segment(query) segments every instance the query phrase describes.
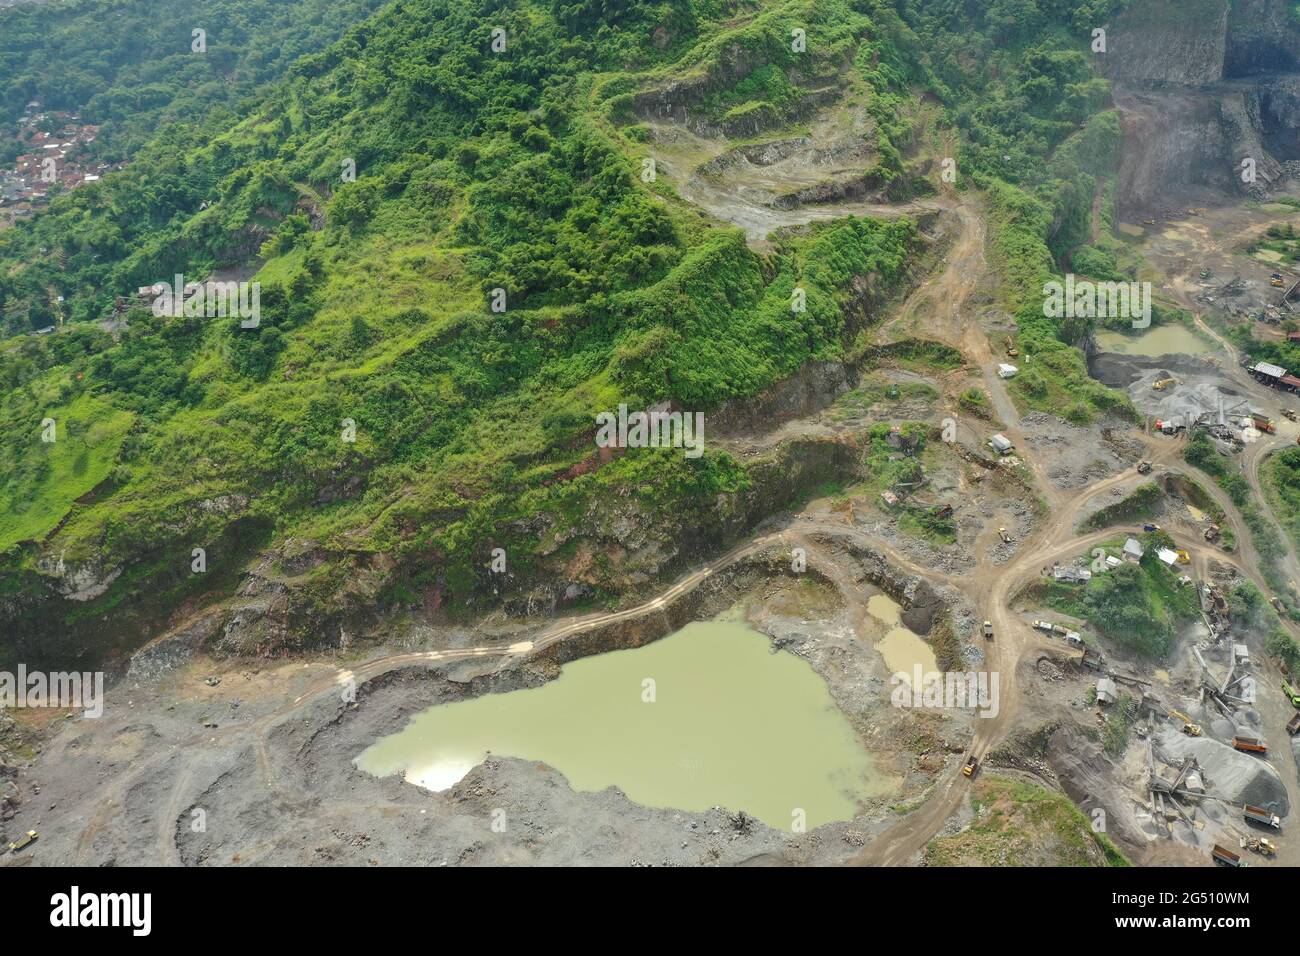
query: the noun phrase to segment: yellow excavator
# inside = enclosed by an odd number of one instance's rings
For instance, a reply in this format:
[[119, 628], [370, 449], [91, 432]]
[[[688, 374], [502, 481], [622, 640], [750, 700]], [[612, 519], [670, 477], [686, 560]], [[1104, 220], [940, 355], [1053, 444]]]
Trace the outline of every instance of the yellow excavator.
[[1176, 380], [1174, 378], [1170, 377], [1159, 380], [1153, 383], [1153, 389], [1162, 391], [1168, 387], [1175, 384]]
[[1184, 723], [1182, 730], [1184, 734], [1194, 737], [1198, 737], [1202, 735], [1202, 731], [1201, 727], [1193, 722], [1189, 716], [1177, 710], [1170, 710], [1170, 716], [1181, 719]]

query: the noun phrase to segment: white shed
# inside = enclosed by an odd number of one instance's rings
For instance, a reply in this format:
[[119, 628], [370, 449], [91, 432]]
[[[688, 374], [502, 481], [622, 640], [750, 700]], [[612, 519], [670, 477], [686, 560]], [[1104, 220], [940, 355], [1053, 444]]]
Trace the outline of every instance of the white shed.
[[1106, 677], [1098, 679], [1096, 690], [1096, 699], [1099, 704], [1108, 705], [1114, 703], [1117, 698], [1117, 686], [1112, 678]]

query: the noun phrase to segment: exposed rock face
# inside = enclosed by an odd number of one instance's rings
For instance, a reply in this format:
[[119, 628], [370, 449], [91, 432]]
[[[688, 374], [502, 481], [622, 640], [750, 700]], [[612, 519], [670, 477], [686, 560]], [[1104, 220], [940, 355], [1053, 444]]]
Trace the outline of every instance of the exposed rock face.
[[1101, 55], [1103, 71], [1112, 82], [1126, 138], [1118, 202], [1123, 215], [1172, 209], [1185, 201], [1211, 201], [1224, 196], [1265, 198], [1287, 181], [1286, 162], [1300, 159], [1300, 20], [1285, 0], [1139, 0], [1115, 21], [1108, 37], [1108, 52]]
[[[1153, 85], [1202, 86], [1218, 82], [1223, 78], [1228, 36], [1229, 0], [1138, 0], [1109, 30], [1107, 52], [1102, 55], [1105, 72], [1115, 82], [1135, 86]], [[1196, 15], [1189, 15], [1188, 6], [1197, 7]]]
[[108, 569], [102, 568], [92, 561], [80, 564], [66, 563], [59, 557], [51, 557], [38, 561], [38, 567], [41, 572], [57, 579], [55, 585], [60, 594], [69, 600], [81, 602], [87, 601], [104, 594], [122, 572], [122, 567]]
[[1291, 8], [1295, 5], [1284, 0], [1234, 0], [1225, 45], [1224, 75], [1228, 77], [1260, 76], [1272, 73], [1300, 72], [1300, 21]]

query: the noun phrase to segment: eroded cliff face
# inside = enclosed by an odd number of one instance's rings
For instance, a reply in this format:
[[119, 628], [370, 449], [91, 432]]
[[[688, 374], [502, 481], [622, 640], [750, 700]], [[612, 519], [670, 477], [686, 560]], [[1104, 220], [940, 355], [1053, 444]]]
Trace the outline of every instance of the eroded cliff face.
[[[1251, 196], [1267, 199], [1300, 175], [1300, 19], [1289, 0], [1137, 0], [1108, 30], [1108, 51], [1101, 55], [1103, 72], [1111, 81], [1126, 137], [1118, 199], [1121, 216], [1170, 211], [1189, 202], [1212, 202]], [[1242, 168], [1248, 158], [1254, 169]]]

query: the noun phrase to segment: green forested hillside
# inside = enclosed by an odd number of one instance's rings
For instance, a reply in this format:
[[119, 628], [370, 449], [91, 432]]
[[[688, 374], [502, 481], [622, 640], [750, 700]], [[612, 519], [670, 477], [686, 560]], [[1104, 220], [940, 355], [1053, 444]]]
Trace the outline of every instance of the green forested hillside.
[[[126, 159], [161, 126], [176, 122], [218, 128], [239, 113], [239, 102], [267, 82], [279, 78], [294, 61], [335, 41], [347, 28], [380, 7], [384, 0], [55, 0], [49, 3], [22, 4], [0, 12], [0, 163], [16, 156], [15, 122], [34, 99], [46, 110], [77, 112], [85, 122], [103, 126], [94, 146], [97, 157], [110, 163]], [[204, 30], [204, 52], [194, 52], [194, 30]]]
[[[220, 595], [250, 561], [288, 597], [243, 639], [248, 650], [333, 638], [340, 620], [398, 606], [456, 607], [495, 590], [484, 569], [493, 547], [508, 550], [513, 587], [524, 592], [542, 577], [578, 582], [593, 597], [612, 595], [756, 519], [755, 468], [713, 451], [694, 461], [671, 449], [602, 459], [592, 445], [593, 416], [622, 402], [709, 411], [790, 375], [808, 360], [842, 357], [877, 308], [907, 284], [921, 245], [915, 222], [843, 218], [777, 237], [768, 254], [678, 200], [671, 182], [642, 178], [644, 97], [680, 95], [682, 78], [701, 116], [795, 124], [805, 91], [850, 69], [868, 86], [880, 177], [922, 181], [902, 106], [932, 90], [963, 137], [963, 185], [987, 193], [1010, 305], [1046, 367], [1058, 367], [1079, 419], [1120, 402], [1086, 379], [1071, 330], [1052, 327], [1030, 295], [1058, 256], [1081, 241], [1092, 176], [1118, 134], [1086, 54], [1087, 24], [1115, 3], [822, 0], [573, 4], [512, 0], [403, 0], [387, 5], [327, 49], [297, 60], [284, 80], [219, 129], [170, 125], [138, 150], [126, 171], [58, 199], [48, 214], [0, 235], [0, 306], [10, 333], [25, 331], [61, 295], [68, 327], [50, 337], [14, 336], [0, 350], [2, 615], [20, 642], [53, 632], [70, 647], [91, 631], [127, 644], [187, 601]], [[241, 267], [262, 283], [261, 327], [244, 330], [236, 319], [157, 318], [137, 308], [115, 334], [98, 324], [114, 300], [147, 283]], [[84, 449], [40, 442], [43, 419], [73, 423]], [[1029, 402], [1055, 399], [1028, 374], [1022, 383]], [[192, 548], [208, 548], [210, 573], [190, 573]], [[791, 29], [807, 30], [807, 53], [791, 52]], [[806, 292], [806, 311], [790, 308], [796, 286]], [[494, 289], [504, 289], [506, 310], [492, 311]], [[505, 50], [492, 51], [494, 29], [504, 30]], [[93, 443], [86, 410], [102, 417]], [[88, 601], [62, 599], [75, 586]]]

